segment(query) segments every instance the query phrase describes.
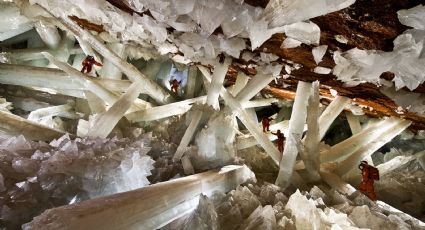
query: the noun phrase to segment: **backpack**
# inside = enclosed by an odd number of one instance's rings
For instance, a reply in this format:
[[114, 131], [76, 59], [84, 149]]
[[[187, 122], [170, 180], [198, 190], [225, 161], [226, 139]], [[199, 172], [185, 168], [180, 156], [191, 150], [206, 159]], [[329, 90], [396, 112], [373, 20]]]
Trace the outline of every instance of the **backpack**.
[[370, 179], [377, 180], [381, 179], [380, 178], [379, 174], [379, 170], [375, 167], [369, 165], [368, 167], [369, 169], [369, 175]]

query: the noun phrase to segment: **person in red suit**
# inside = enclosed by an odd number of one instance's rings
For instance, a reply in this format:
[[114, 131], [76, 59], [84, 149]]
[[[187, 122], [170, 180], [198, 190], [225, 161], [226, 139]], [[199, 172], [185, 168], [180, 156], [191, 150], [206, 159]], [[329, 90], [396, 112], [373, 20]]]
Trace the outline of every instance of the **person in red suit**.
[[379, 173], [378, 169], [370, 165], [369, 165], [367, 161], [361, 161], [359, 168], [362, 172], [361, 171], [362, 177], [362, 181], [359, 187], [359, 190], [373, 201], [377, 201], [377, 196], [374, 190], [374, 180], [379, 180]]
[[102, 66], [102, 64], [96, 61], [95, 60], [93, 56], [88, 55], [83, 61], [82, 63], [83, 67], [81, 70], [82, 73], [90, 73], [92, 69], [93, 65]]
[[277, 136], [278, 140], [277, 138], [277, 144], [279, 152], [281, 152], [282, 153], [284, 148], [285, 138], [283, 134], [284, 133], [281, 133], [280, 129], [275, 133], [271, 132], [272, 134]]
[[178, 89], [181, 83], [181, 81], [177, 81], [176, 79], [171, 80], [173, 81], [169, 81], [169, 82], [171, 86], [171, 91], [175, 93], [179, 92], [178, 91]]
[[269, 126], [270, 126], [270, 122], [275, 119], [268, 117], [264, 117], [262, 120], [263, 132], [265, 132], [270, 131]]

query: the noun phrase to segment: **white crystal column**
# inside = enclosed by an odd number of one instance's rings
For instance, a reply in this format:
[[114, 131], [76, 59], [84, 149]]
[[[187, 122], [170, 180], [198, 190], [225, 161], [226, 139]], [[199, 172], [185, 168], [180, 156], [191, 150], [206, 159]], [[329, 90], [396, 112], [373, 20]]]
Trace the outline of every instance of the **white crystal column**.
[[73, 109], [73, 106], [69, 104], [65, 104], [67, 105], [61, 105], [48, 107], [35, 110], [31, 112], [28, 116], [28, 120], [36, 122], [39, 120], [44, 117], [52, 116], [56, 116], [60, 114], [60, 113], [67, 112], [72, 109]]
[[356, 190], [354, 187], [344, 181], [337, 175], [336, 175], [333, 173], [325, 171], [322, 170], [320, 173], [321, 174], [321, 178], [330, 186], [342, 194], [346, 195], [347, 196], [351, 196]]
[[15, 3], [10, 2], [6, 2], [2, 1], [0, 7], [0, 42], [5, 40], [16, 36], [32, 29], [33, 27], [32, 22], [27, 18], [20, 13], [20, 9], [16, 7]]
[[[68, 74], [61, 70], [57, 69], [40, 67], [36, 67], [20, 65], [13, 65], [0, 63], [0, 83], [5, 84], [26, 86], [29, 87], [37, 87], [67, 90], [79, 90], [77, 91], [87, 90], [87, 87], [69, 76]], [[118, 92], [125, 92], [131, 84], [131, 82], [127, 80], [96, 79], [90, 79], [90, 80], [99, 84], [111, 91]]]
[[328, 150], [321, 153], [321, 163], [331, 162], [338, 161], [342, 160], [346, 158], [361, 147], [369, 143], [378, 136], [383, 133], [388, 132], [393, 125], [398, 122], [393, 119], [385, 119], [387, 120], [382, 120], [357, 134], [352, 136], [349, 138], [333, 146]]
[[70, 205], [55, 208], [45, 211], [41, 215], [34, 218], [32, 222], [29, 223], [25, 226], [32, 229], [45, 229], [49, 227], [57, 229], [101, 229], [105, 230], [114, 229], [158, 229], [175, 220], [187, 214], [196, 208], [198, 204], [199, 196], [202, 194], [210, 196], [215, 192], [228, 192], [234, 189], [240, 184], [246, 182], [254, 177], [253, 173], [245, 166], [238, 166], [230, 165], [216, 170], [212, 170], [207, 172], [156, 184], [136, 190], [93, 199]]
[[[46, 58], [44, 56], [41, 52], [53, 52], [51, 53], [57, 54], [58, 50], [50, 50], [50, 49], [46, 47], [43, 47], [39, 48], [33, 48], [19, 49], [7, 51], [11, 58], [19, 62], [29, 61], [34, 60]], [[67, 51], [67, 54], [72, 55], [72, 54], [76, 54], [78, 55], [83, 53], [82, 49], [78, 46], [74, 45], [70, 47], [69, 47]]]
[[[379, 172], [381, 178], [387, 174], [408, 163], [416, 159], [414, 156], [397, 156], [389, 161], [376, 166], [378, 168]], [[343, 179], [348, 182], [355, 185], [355, 184], [359, 184], [362, 178], [361, 177], [361, 170], [357, 168], [352, 169], [348, 174], [344, 175]]]
[[320, 140], [322, 140], [328, 130], [330, 126], [336, 118], [343, 110], [346, 105], [350, 102], [350, 99], [345, 97], [339, 96], [337, 96], [328, 106], [325, 110], [321, 115], [319, 119]]
[[156, 101], [161, 104], [165, 104], [173, 101], [173, 99], [167, 91], [161, 87], [155, 82], [144, 75], [135, 67], [122, 59], [107, 47], [99, 40], [89, 32], [83, 29], [70, 19], [68, 18], [57, 18], [60, 23], [74, 33], [78, 37], [82, 40], [86, 41], [98, 52], [107, 60], [108, 60], [112, 63], [124, 73], [130, 80], [134, 82], [139, 80], [144, 82], [147, 91], [146, 93]]
[[219, 104], [218, 97], [219, 99], [220, 90], [223, 84], [224, 79], [227, 73], [229, 67], [233, 59], [226, 57], [223, 64], [222, 64], [217, 61], [214, 67], [214, 72], [212, 76], [212, 81], [209, 88], [208, 89], [207, 100], [207, 104], [213, 107], [214, 109], [219, 110]]
[[106, 105], [104, 101], [96, 95], [94, 94], [90, 91], [84, 91], [85, 96], [92, 114], [98, 114], [106, 112]]
[[[118, 80], [121, 80], [122, 76], [122, 74], [121, 70], [116, 67], [111, 61], [107, 60], [103, 63], [103, 64], [101, 77], [106, 78]], [[115, 53], [115, 54], [124, 60], [126, 60], [127, 56], [125, 51], [127, 47], [123, 44], [119, 43], [112, 43], [107, 46]]]
[[46, 57], [48, 60], [67, 73], [81, 84], [87, 87], [87, 89], [94, 93], [95, 94], [110, 105], [114, 104], [119, 98], [120, 97], [116, 94], [106, 89], [99, 84], [93, 81], [84, 75], [84, 74], [68, 65], [67, 63], [63, 63], [59, 61], [51, 55], [48, 53], [43, 53]]
[[243, 108], [251, 108], [264, 107], [269, 106], [273, 103], [275, 103], [279, 101], [278, 99], [274, 98], [266, 98], [264, 99], [260, 99], [244, 102], [242, 104]]
[[193, 112], [191, 119], [191, 121], [182, 139], [181, 140], [179, 145], [173, 158], [175, 160], [180, 160], [186, 150], [186, 149], [193, 137], [195, 133], [196, 129], [197, 129], [202, 117], [202, 111], [198, 110], [197, 110]]
[[301, 139], [303, 132], [307, 114], [307, 101], [311, 93], [311, 84], [309, 83], [299, 81], [297, 88], [296, 95], [292, 112], [291, 119], [289, 123], [289, 128], [285, 143], [283, 155], [279, 167], [280, 167], [278, 176], [276, 180], [275, 184], [283, 188], [285, 188], [290, 185], [294, 167], [295, 161], [300, 149]]
[[54, 49], [58, 48], [59, 44], [61, 40], [61, 37], [57, 28], [53, 25], [47, 22], [41, 20], [39, 21], [38, 21], [34, 24], [37, 31], [40, 37], [43, 41], [49, 48]]
[[359, 162], [367, 156], [369, 156], [402, 132], [411, 125], [411, 121], [402, 120], [393, 118], [394, 122], [386, 132], [384, 132], [377, 136], [374, 136], [372, 140], [368, 144], [363, 144], [361, 148], [360, 148], [349, 156], [348, 158], [343, 161], [338, 163], [335, 172], [336, 174], [341, 176], [347, 173], [352, 169], [358, 166]]
[[[220, 94], [228, 106], [236, 113], [240, 120], [246, 127], [257, 141], [259, 143], [275, 162], [277, 165], [281, 157], [281, 154], [274, 145], [265, 135], [258, 126], [258, 123], [252, 120], [249, 115], [242, 107], [240, 103], [229, 93], [228, 94], [227, 90], [221, 85]], [[208, 85], [209, 82], [211, 82], [211, 76], [208, 70], [202, 66], [198, 66], [203, 75], [206, 80], [205, 83]]]
[[[346, 117], [350, 127], [353, 136], [354, 135], [358, 133], [361, 132], [362, 128], [359, 120], [358, 117], [350, 112], [345, 112]], [[366, 160], [369, 164], [370, 165], [374, 165], [373, 162], [373, 160], [371, 156], [367, 156], [364, 160]]]
[[36, 123], [20, 117], [16, 115], [2, 111], [0, 111], [0, 130], [12, 135], [22, 135], [29, 139], [34, 140], [38, 140], [49, 141], [55, 138], [61, 137], [64, 133], [58, 130], [53, 129]]
[[256, 113], [255, 108], [247, 108], [249, 109], [245, 109], [246, 113], [248, 114], [252, 121], [256, 122], [257, 124], [258, 122], [258, 117]]
[[235, 84], [231, 87], [230, 92], [235, 98], [241, 90], [246, 86], [249, 80], [249, 76], [248, 78], [243, 72], [239, 72], [237, 76]]
[[97, 117], [93, 125], [90, 129], [88, 135], [90, 137], [95, 137], [106, 138], [126, 112], [131, 106], [139, 95], [144, 89], [144, 84], [141, 80], [133, 83], [129, 88], [126, 93], [121, 96], [120, 99], [115, 102], [109, 109], [109, 110], [102, 114]]
[[188, 75], [186, 88], [185, 97], [187, 99], [193, 98], [195, 95], [196, 88], [197, 86], [198, 70], [196, 66], [190, 66], [188, 71]]
[[320, 171], [320, 162], [319, 141], [320, 143], [319, 134], [319, 126], [318, 122], [319, 112], [320, 99], [319, 90], [319, 81], [312, 82], [312, 92], [311, 96], [309, 100], [307, 119], [307, 123], [308, 129], [304, 140], [304, 144], [305, 148], [300, 152], [300, 155], [305, 164], [308, 173], [310, 178], [314, 181], [318, 181], [320, 178], [319, 169]]
[[241, 103], [249, 100], [253, 97], [271, 82], [274, 78], [272, 75], [263, 75], [257, 74], [256, 76], [252, 78], [244, 88], [237, 94], [236, 98]]
[[350, 112], [345, 112], [346, 117], [353, 135], [357, 134], [357, 133], [361, 132], [362, 128], [359, 120], [358, 117]]

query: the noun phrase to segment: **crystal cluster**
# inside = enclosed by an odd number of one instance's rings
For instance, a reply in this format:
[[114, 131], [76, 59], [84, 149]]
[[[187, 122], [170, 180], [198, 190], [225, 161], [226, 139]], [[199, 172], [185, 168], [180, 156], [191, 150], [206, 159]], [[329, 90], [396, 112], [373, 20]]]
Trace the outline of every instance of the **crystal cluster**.
[[402, 10], [398, 12], [399, 19], [402, 24], [413, 27], [397, 37], [394, 41], [394, 48], [392, 52], [386, 52], [374, 50], [362, 50], [355, 48], [345, 52], [335, 52], [334, 55], [335, 66], [333, 72], [340, 80], [346, 83], [350, 86], [354, 86], [364, 82], [368, 82], [380, 84], [380, 75], [384, 72], [390, 71], [395, 74], [394, 82], [396, 89], [400, 89], [406, 87], [412, 91], [425, 81], [424, 68], [425, 59], [422, 54], [424, 49], [424, 40], [422, 39], [425, 32], [424, 28], [423, 15], [425, 15], [425, 7], [420, 5], [407, 10]]
[[[287, 190], [283, 191], [277, 186], [266, 183], [260, 186], [256, 184], [249, 184], [245, 186], [241, 186], [227, 194], [217, 193], [210, 198], [202, 196], [197, 209], [188, 216], [180, 220], [172, 226], [172, 229], [264, 229], [359, 229], [369, 228], [374, 229], [394, 229], [404, 227], [404, 229], [422, 229], [425, 225], [416, 219], [391, 208], [383, 202], [373, 203], [368, 201], [361, 193], [348, 197], [332, 189], [314, 187], [308, 192], [302, 192], [298, 190], [291, 194]], [[171, 229], [171, 226], [167, 226], [162, 229]]]
[[21, 136], [0, 139], [0, 156], [1, 160], [0, 171], [0, 187], [2, 200], [1, 205], [1, 218], [5, 226], [16, 227], [20, 224], [30, 221], [32, 217], [53, 206], [64, 205], [99, 196], [112, 194], [136, 189], [150, 184], [147, 178], [151, 173], [154, 161], [148, 155], [151, 136], [146, 133], [134, 139], [126, 138], [99, 139], [79, 138], [72, 140], [68, 134], [49, 143], [29, 141]]
[[[300, 22], [308, 19], [347, 7], [354, 3], [354, 0], [340, 0], [335, 3], [330, 4], [325, 1], [316, 1], [314, 5], [307, 1], [300, 1], [295, 4], [288, 6], [278, 1], [273, 1], [264, 9], [246, 4], [242, 1], [225, 0], [215, 1], [197, 1], [193, 0], [177, 1], [166, 0], [159, 2], [152, 0], [133, 0], [128, 2], [132, 11], [141, 13], [147, 10], [151, 13], [152, 17], [146, 14], [129, 14], [112, 7], [107, 1], [93, 1], [88, 4], [82, 1], [73, 1], [31, 0], [30, 4], [39, 4], [57, 16], [64, 17], [71, 15], [86, 19], [91, 22], [104, 25], [110, 34], [100, 34], [107, 40], [119, 40], [136, 42], [151, 50], [152, 53], [169, 54], [179, 59], [177, 51], [181, 51], [187, 61], [206, 61], [214, 58], [222, 52], [234, 57], [239, 57], [240, 51], [247, 47], [244, 38], [248, 38], [251, 42], [251, 49], [253, 50], [260, 46], [274, 34], [280, 32], [286, 32], [291, 39], [308, 44], [317, 44], [320, 36], [320, 29], [313, 23]], [[224, 35], [216, 35], [212, 33], [221, 27]], [[170, 34], [165, 28], [172, 27], [176, 31]], [[281, 15], [285, 15], [283, 20]]]

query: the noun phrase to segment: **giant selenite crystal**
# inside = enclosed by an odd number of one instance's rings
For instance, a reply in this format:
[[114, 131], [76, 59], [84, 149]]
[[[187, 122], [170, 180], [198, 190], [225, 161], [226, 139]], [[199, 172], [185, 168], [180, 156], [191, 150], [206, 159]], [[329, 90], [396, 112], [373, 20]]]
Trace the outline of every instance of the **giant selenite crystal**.
[[30, 223], [25, 226], [32, 229], [41, 229], [47, 227], [65, 229], [89, 229], [93, 228], [112, 229], [144, 228], [147, 229], [157, 229], [188, 213], [196, 208], [201, 194], [210, 196], [215, 192], [227, 192], [233, 189], [238, 185], [254, 178], [252, 172], [245, 166], [239, 166], [229, 165], [229, 166], [199, 174], [156, 184], [148, 187], [110, 196], [101, 197], [69, 206], [65, 206], [48, 210], [41, 215], [37, 217]]
[[212, 77], [212, 81], [210, 86], [208, 89], [207, 100], [207, 104], [211, 106], [215, 109], [217, 110], [219, 109], [219, 105], [218, 100], [220, 89], [222, 85], [227, 72], [232, 60], [231, 58], [225, 58], [224, 62], [223, 63], [219, 63], [217, 62], [214, 67], [214, 72]]
[[291, 117], [289, 124], [288, 135], [287, 133], [284, 149], [283, 155], [280, 162], [280, 167], [278, 177], [275, 184], [285, 188], [290, 184], [294, 166], [296, 158], [300, 150], [301, 138], [304, 130], [304, 126], [306, 121], [307, 111], [307, 101], [311, 93], [311, 84], [309, 83], [299, 81], [297, 88], [297, 91]]
[[311, 179], [316, 181], [320, 179], [319, 171], [320, 167], [320, 161], [319, 144], [320, 140], [319, 131], [319, 124], [318, 120], [319, 114], [319, 82], [317, 81], [312, 83], [312, 94], [309, 100], [307, 119], [308, 130], [305, 137], [304, 142], [305, 148], [300, 151], [300, 155], [304, 162], [308, 173]]
[[339, 0], [333, 1], [319, 0], [315, 1], [305, 0], [294, 1], [271, 0], [267, 6], [263, 14], [270, 21], [270, 25], [274, 27], [279, 26], [285, 25], [305, 20], [339, 10], [347, 7], [353, 4], [356, 0]]

